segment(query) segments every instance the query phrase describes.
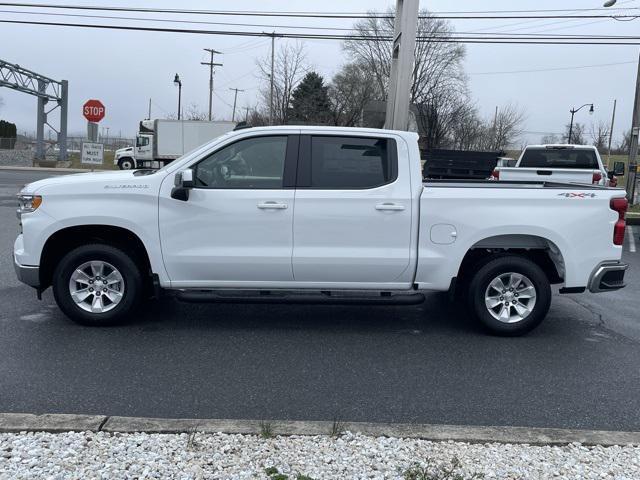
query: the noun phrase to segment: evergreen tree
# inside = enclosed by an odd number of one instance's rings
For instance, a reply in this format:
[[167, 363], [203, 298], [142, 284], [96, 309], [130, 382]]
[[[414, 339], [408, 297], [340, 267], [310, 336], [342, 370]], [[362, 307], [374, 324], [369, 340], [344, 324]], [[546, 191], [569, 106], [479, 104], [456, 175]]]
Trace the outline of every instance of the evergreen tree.
[[323, 77], [314, 71], [307, 73], [293, 92], [290, 109], [290, 117], [293, 123], [316, 124], [325, 124], [329, 122], [331, 109], [328, 92], [328, 86], [325, 85]]

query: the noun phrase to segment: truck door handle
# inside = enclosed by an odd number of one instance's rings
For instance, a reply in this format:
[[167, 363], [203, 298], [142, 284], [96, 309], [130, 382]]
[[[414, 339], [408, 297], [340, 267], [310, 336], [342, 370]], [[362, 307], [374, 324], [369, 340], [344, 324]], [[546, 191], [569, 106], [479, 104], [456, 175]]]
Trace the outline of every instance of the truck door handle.
[[384, 203], [376, 205], [376, 210], [381, 211], [401, 211], [405, 210], [405, 206], [403, 205], [396, 204], [392, 203]]
[[260, 203], [256, 206], [260, 209], [270, 209], [283, 210], [288, 208], [288, 205], [283, 203], [279, 203], [271, 201]]

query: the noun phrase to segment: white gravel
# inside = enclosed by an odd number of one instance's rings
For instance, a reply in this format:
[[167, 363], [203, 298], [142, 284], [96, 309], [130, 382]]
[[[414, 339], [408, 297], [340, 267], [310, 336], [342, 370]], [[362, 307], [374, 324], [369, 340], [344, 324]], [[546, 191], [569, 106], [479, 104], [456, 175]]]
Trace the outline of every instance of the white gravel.
[[55, 479], [119, 479], [123, 478], [202, 479], [267, 479], [265, 468], [274, 467], [294, 480], [297, 472], [316, 479], [401, 479], [405, 470], [417, 462], [424, 464], [429, 461], [449, 465], [452, 458], [459, 457], [463, 478], [468, 478], [475, 472], [483, 474], [488, 479], [547, 479], [551, 478], [574, 479], [640, 479], [640, 447], [587, 447], [576, 444], [564, 447], [548, 447], [495, 444], [436, 443], [427, 441], [369, 437], [347, 433], [340, 438], [295, 436], [266, 439], [256, 436], [219, 434], [173, 435], [145, 434], [114, 434], [85, 432], [58, 434], [34, 433], [0, 434], [0, 479], [48, 478]]

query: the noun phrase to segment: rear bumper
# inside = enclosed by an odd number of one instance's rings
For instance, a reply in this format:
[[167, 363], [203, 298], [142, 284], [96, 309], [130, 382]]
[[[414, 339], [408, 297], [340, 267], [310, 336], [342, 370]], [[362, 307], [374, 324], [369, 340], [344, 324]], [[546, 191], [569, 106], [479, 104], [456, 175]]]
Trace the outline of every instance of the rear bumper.
[[39, 288], [40, 284], [39, 267], [29, 266], [20, 265], [14, 258], [14, 267], [17, 277], [19, 281], [35, 288]]
[[589, 290], [593, 293], [603, 292], [617, 290], [625, 287], [624, 278], [628, 265], [623, 263], [618, 263], [608, 262], [599, 265], [593, 273], [589, 282]]

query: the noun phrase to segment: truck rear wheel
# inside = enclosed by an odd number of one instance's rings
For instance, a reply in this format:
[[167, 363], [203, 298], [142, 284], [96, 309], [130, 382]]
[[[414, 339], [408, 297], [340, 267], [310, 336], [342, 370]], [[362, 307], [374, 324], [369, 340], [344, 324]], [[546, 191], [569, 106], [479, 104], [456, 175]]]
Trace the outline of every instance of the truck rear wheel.
[[513, 254], [489, 260], [474, 274], [469, 285], [469, 302], [472, 311], [485, 328], [494, 334], [506, 336], [517, 336], [526, 334], [538, 326], [544, 319], [550, 307], [551, 297], [550, 283], [544, 271], [535, 263], [525, 258]]
[[135, 168], [135, 162], [132, 158], [126, 157], [119, 160], [118, 165], [121, 170], [130, 170]]
[[120, 250], [111, 246], [100, 244], [93, 244], [76, 248], [63, 257], [55, 269], [53, 283], [54, 298], [62, 311], [71, 319], [80, 324], [92, 326], [107, 326], [119, 323], [126, 319], [134, 310], [142, 293], [142, 280], [139, 268], [127, 254]]

